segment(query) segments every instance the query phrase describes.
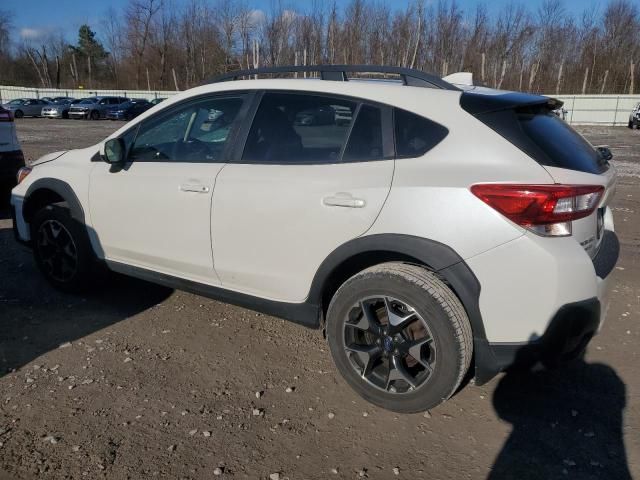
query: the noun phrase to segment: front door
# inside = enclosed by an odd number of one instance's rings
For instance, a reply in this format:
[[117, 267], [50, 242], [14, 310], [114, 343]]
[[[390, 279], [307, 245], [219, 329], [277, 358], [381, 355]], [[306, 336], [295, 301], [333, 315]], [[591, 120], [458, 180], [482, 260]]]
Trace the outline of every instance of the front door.
[[243, 94], [201, 98], [164, 109], [122, 135], [128, 150], [128, 161], [123, 169], [118, 170], [105, 163], [97, 162], [91, 173], [90, 192], [90, 206], [91, 220], [99, 245], [107, 259], [207, 284], [219, 284], [213, 265], [210, 232], [212, 194], [216, 177], [226, 161], [228, 148], [227, 142], [246, 98]]

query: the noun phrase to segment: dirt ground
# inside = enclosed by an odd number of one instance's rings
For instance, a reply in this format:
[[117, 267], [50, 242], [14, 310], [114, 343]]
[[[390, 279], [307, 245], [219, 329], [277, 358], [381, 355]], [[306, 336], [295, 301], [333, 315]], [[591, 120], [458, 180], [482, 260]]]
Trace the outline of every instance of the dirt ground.
[[[611, 479], [640, 478], [640, 377], [638, 373], [640, 328], [640, 132], [621, 128], [592, 127], [581, 130], [596, 144], [610, 144], [621, 176], [613, 211], [621, 244], [621, 256], [614, 275], [609, 319], [590, 347], [585, 360], [552, 372], [500, 376], [481, 388], [470, 384], [450, 401], [427, 414], [399, 415], [373, 407], [355, 395], [334, 370], [322, 333], [204, 298], [120, 277], [93, 294], [81, 298], [52, 290], [37, 272], [29, 251], [14, 242], [6, 209], [0, 216], [0, 468], [7, 478], [102, 479], [168, 478], [173, 479], [247, 478], [314, 479], [338, 478], [407, 479]], [[121, 123], [24, 119], [16, 123], [26, 157], [35, 159], [47, 152], [90, 145], [115, 130]]]

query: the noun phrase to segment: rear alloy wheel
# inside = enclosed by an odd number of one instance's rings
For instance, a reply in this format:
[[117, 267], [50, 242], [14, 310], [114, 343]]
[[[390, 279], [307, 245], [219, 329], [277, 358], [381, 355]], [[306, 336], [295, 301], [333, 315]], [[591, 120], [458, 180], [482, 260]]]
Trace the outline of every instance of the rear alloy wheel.
[[416, 412], [432, 408], [449, 398], [459, 386], [470, 364], [472, 351], [471, 329], [465, 312], [459, 300], [437, 275], [419, 266], [400, 263], [387, 263], [370, 268], [349, 279], [334, 295], [327, 314], [327, 335], [332, 355], [338, 369], [347, 382], [365, 399], [381, 407], [398, 412]]
[[72, 217], [65, 204], [54, 204], [47, 206], [36, 213], [31, 224], [31, 235], [35, 260], [38, 267], [49, 282], [58, 289], [69, 292], [77, 292], [85, 290], [89, 287], [96, 276], [92, 271], [98, 273], [99, 269], [88, 236], [85, 225]]

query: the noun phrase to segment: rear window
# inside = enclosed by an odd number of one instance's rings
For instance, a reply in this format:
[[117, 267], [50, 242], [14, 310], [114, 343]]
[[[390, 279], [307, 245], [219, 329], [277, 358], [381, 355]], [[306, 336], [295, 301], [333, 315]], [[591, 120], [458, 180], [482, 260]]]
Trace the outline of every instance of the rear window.
[[591, 173], [600, 173], [606, 168], [606, 164], [598, 152], [587, 141], [565, 122], [552, 113], [537, 113], [521, 113], [517, 115], [523, 133], [538, 146], [541, 151], [548, 157], [548, 161], [540, 163], [561, 168]]

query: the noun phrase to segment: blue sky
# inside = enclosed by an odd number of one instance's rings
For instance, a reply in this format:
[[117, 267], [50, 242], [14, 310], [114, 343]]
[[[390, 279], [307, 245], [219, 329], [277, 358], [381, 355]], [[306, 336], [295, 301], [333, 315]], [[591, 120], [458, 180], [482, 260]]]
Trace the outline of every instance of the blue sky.
[[[13, 14], [14, 38], [35, 39], [44, 34], [63, 32], [68, 41], [74, 41], [80, 24], [88, 23], [100, 34], [100, 22], [105, 12], [110, 5], [119, 10], [127, 6], [128, 0], [0, 0], [0, 10], [8, 10]], [[490, 14], [495, 15], [511, 0], [456, 0], [460, 7], [467, 12], [473, 11], [478, 3], [483, 3], [488, 6]], [[606, 0], [564, 0], [563, 5], [567, 11], [577, 16], [590, 5], [606, 4]], [[301, 10], [307, 10], [311, 8], [312, 0], [281, 0], [285, 8], [291, 6]], [[253, 8], [268, 11], [271, 7], [273, 0], [247, 0], [248, 4]], [[386, 0], [386, 4], [393, 7], [402, 8], [407, 4], [408, 0]], [[529, 5], [529, 9], [534, 10], [543, 0], [522, 0], [521, 3]], [[178, 7], [188, 0], [172, 0]], [[346, 4], [349, 0], [336, 0], [340, 6]]]

